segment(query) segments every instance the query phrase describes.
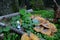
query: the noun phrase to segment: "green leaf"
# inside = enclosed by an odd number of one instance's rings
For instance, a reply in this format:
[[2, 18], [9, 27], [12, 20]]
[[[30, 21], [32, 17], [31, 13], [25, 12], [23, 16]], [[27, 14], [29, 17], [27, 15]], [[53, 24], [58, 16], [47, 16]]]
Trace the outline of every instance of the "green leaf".
[[7, 26], [6, 28], [3, 28], [3, 31], [7, 32], [6, 31], [8, 32], [10, 29], [11, 28]]
[[19, 13], [22, 15], [25, 15], [26, 14], [26, 10], [25, 9], [21, 9], [20, 11], [19, 9]]

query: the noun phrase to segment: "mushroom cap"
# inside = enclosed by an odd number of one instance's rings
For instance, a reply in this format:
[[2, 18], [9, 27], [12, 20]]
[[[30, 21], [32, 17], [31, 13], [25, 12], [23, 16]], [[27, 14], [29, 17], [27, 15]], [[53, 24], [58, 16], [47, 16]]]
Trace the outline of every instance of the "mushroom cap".
[[21, 38], [21, 40], [30, 40], [30, 39], [27, 33], [24, 33]]
[[21, 38], [21, 40], [40, 40], [40, 38], [38, 38], [35, 34], [31, 33], [30, 34], [29, 36], [27, 33], [24, 33]]
[[39, 40], [41, 39], [37, 37], [39, 36], [34, 35], [36, 34], [30, 33], [30, 38], [33, 40]]
[[[40, 24], [38, 26], [34, 27], [34, 30], [37, 32], [42, 32], [40, 33], [45, 34], [51, 36], [52, 34], [53, 33], [57, 31], [56, 26], [52, 23], [51, 23], [47, 20], [41, 17], [37, 16], [36, 16], [33, 18], [39, 20]], [[46, 28], [48, 29], [43, 29]]]

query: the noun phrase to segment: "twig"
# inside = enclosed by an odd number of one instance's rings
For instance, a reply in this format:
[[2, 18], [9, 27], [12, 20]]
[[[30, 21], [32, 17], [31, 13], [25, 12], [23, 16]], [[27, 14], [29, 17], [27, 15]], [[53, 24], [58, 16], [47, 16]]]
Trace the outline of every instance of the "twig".
[[13, 17], [19, 15], [18, 11], [17, 13], [7, 14], [9, 15], [0, 16], [0, 20], [4, 19], [2, 18], [6, 18]]
[[[11, 26], [10, 25], [10, 29], [11, 31], [20, 35], [26, 33], [22, 30], [24, 29], [18, 29]], [[1, 22], [0, 23], [1, 26], [0, 27], [4, 27], [4, 28], [9, 25]], [[5, 25], [2, 25], [3, 24]]]

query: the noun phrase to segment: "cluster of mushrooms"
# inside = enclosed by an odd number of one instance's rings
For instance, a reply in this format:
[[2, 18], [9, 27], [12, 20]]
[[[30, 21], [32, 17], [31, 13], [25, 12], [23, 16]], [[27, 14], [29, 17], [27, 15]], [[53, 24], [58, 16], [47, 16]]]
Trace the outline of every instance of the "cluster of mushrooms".
[[[33, 24], [36, 26], [32, 29], [35, 30], [37, 32], [39, 32], [46, 35], [51, 36], [53, 36], [56, 31], [57, 33], [57, 29], [55, 25], [51, 23], [47, 20], [43, 18], [40, 16], [32, 15], [31, 17], [32, 21], [36, 23], [37, 24]], [[32, 33], [28, 34], [29, 33], [24, 33], [21, 38], [21, 40], [41, 40], [41, 39], [37, 37], [39, 36], [36, 36], [36, 35]], [[20, 23], [22, 23], [22, 20], [20, 20]]]
[[40, 16], [35, 16], [33, 15], [31, 16], [32, 20], [38, 20], [39, 24], [35, 25], [35, 27], [33, 29], [37, 32], [39, 32], [46, 35], [50, 36], [54, 35], [55, 32], [57, 32], [56, 26], [52, 23], [51, 23], [47, 20], [43, 18]]

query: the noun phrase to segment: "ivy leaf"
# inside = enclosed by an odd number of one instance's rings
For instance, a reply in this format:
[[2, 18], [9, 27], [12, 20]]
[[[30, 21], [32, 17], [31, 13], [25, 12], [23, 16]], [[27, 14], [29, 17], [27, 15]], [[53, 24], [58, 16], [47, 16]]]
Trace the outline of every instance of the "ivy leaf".
[[25, 15], [26, 14], [26, 10], [25, 9], [21, 9], [20, 11], [19, 9], [19, 13], [22, 15]]

